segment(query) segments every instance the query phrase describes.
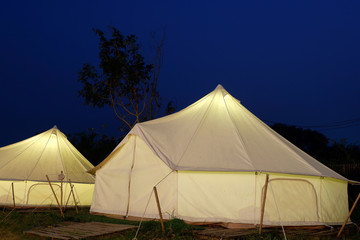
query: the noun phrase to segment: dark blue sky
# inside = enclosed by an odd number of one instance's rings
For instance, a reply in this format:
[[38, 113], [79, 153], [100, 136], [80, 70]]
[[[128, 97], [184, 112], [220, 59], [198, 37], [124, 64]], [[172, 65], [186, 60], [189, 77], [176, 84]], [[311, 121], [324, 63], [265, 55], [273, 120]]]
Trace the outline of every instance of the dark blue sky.
[[351, 142], [360, 143], [360, 1], [141, 1], [89, 1], [3, 1], [0, 5], [0, 80], [0, 147], [25, 139], [56, 125], [65, 133], [81, 132], [92, 127], [99, 131], [104, 123], [109, 124], [108, 133], [117, 122], [110, 110], [96, 109], [83, 105], [83, 100], [77, 96], [81, 86], [77, 81], [77, 73], [85, 62], [96, 64], [98, 53], [98, 39], [91, 29], [98, 28], [106, 31], [109, 26], [115, 26], [124, 34], [137, 34], [146, 56], [150, 57], [151, 32], [160, 32], [163, 26], [167, 28], [164, 52], [164, 62], [159, 82], [159, 89], [164, 105], [170, 100], [176, 100], [178, 111], [212, 91], [219, 83], [260, 119], [302, 126], [323, 125], [329, 123], [355, 119], [352, 123], [357, 126], [327, 130], [316, 129], [332, 140], [346, 138]]

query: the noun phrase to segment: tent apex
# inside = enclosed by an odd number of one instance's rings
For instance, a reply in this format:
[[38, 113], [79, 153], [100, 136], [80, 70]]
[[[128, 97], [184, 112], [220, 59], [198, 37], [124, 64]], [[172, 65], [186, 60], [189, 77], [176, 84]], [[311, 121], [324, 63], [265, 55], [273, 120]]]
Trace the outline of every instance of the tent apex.
[[220, 84], [218, 84], [216, 88], [215, 89], [215, 90], [220, 89], [224, 89], [222, 85]]
[[[218, 84], [214, 91], [212, 92], [219, 92], [219, 91], [221, 92], [223, 97], [224, 97], [228, 95], [230, 95], [226, 90], [221, 84]], [[239, 101], [238, 99], [237, 101]]]

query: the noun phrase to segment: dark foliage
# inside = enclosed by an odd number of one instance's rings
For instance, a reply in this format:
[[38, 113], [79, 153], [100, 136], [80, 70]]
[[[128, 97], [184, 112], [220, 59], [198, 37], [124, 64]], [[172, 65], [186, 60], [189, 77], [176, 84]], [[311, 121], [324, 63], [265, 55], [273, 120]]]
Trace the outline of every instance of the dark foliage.
[[78, 80], [82, 83], [83, 88], [79, 91], [79, 95], [84, 99], [86, 104], [95, 107], [102, 107], [107, 106], [112, 108], [116, 116], [127, 126], [128, 130], [132, 128], [136, 123], [154, 118], [160, 106], [160, 97], [156, 89], [159, 67], [152, 64], [147, 64], [144, 58], [140, 53], [140, 48], [135, 35], [124, 36], [115, 28], [111, 28], [111, 37], [107, 38], [102, 30], [93, 30], [99, 38], [99, 56], [100, 62], [98, 68], [90, 64], [84, 64], [78, 76]]
[[92, 130], [87, 131], [73, 134], [68, 136], [69, 140], [92, 164], [96, 166], [98, 164], [108, 156], [113, 150], [119, 142], [117, 139], [103, 135], [101, 135]]
[[275, 131], [292, 143], [310, 155], [320, 160], [322, 156], [328, 149], [329, 140], [322, 134], [318, 132], [309, 129], [305, 129], [299, 128], [295, 126], [290, 126], [285, 124], [279, 123], [275, 123], [272, 127]]
[[166, 115], [168, 115], [174, 113], [175, 113], [177, 107], [176, 106], [173, 101], [169, 101], [166, 108]]
[[308, 129], [304, 129], [294, 126], [290, 126], [285, 124], [277, 123], [271, 127], [277, 132], [285, 138], [304, 151], [324, 164], [348, 178], [354, 180], [360, 180], [358, 172], [360, 171], [360, 146], [355, 144], [348, 144], [345, 140], [329, 143], [329, 141], [322, 133]]

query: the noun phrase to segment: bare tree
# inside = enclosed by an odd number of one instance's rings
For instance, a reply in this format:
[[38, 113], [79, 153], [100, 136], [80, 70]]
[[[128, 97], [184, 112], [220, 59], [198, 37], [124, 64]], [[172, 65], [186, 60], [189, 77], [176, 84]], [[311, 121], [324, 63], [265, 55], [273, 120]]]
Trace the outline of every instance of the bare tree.
[[122, 129], [126, 128], [131, 129], [136, 123], [152, 119], [156, 116], [160, 107], [160, 97], [157, 88], [158, 81], [163, 59], [163, 49], [165, 38], [165, 31], [160, 41], [156, 40], [155, 35], [151, 34], [155, 47], [155, 54], [152, 64], [147, 64], [144, 58], [140, 53], [140, 48], [135, 35], [124, 36], [114, 26], [111, 30], [111, 37], [107, 38], [102, 30], [94, 30], [99, 39], [99, 54], [100, 62], [98, 67], [88, 64], [84, 64], [78, 76], [78, 80], [83, 84], [83, 88], [79, 91], [79, 95], [85, 99], [85, 103], [94, 107], [100, 107], [108, 106], [112, 108], [117, 118], [122, 121]]

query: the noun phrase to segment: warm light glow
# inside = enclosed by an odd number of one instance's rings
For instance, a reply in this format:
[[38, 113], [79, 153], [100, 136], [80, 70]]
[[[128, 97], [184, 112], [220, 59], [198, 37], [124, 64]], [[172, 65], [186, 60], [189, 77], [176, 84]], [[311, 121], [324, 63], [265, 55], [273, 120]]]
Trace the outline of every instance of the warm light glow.
[[[231, 99], [231, 95], [227, 93], [224, 97], [225, 100], [230, 100]], [[240, 100], [239, 100], [235, 98], [232, 99], [236, 100], [240, 105]]]

